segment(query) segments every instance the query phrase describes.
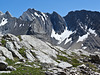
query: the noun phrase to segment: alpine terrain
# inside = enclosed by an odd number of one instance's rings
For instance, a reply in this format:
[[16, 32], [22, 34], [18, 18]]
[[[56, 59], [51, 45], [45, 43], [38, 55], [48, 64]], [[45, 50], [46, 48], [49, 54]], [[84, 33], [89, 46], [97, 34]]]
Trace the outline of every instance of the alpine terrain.
[[54, 11], [52, 14], [48, 13], [44, 13], [30, 8], [22, 14], [19, 18], [13, 17], [8, 11], [5, 13], [0, 12], [0, 74], [3, 75], [19, 75], [17, 74], [24, 75], [100, 75], [100, 12], [95, 11], [81, 10], [73, 11], [69, 12], [66, 16], [62, 17], [58, 13]]

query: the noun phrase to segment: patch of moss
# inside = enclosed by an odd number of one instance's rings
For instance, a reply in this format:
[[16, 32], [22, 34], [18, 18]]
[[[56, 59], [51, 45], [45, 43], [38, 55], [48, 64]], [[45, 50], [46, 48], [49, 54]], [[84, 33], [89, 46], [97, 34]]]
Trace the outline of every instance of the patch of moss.
[[83, 54], [80, 55], [80, 56], [89, 58], [90, 57]]
[[18, 61], [18, 58], [14, 58], [14, 60], [7, 58], [6, 59], [6, 63], [7, 61], [8, 65], [13, 66], [15, 63], [16, 62]]
[[20, 35], [18, 37], [21, 42], [22, 40], [22, 39]]
[[36, 53], [35, 52], [31, 52], [34, 57], [37, 58], [36, 55]]
[[92, 63], [91, 62], [88, 62], [84, 64], [88, 64], [89, 66], [92, 70], [95, 69], [94, 71], [96, 71], [97, 68], [96, 65], [95, 65]]
[[72, 67], [76, 67], [82, 64], [76, 59], [74, 58], [71, 59], [71, 64], [74, 66]]
[[20, 66], [22, 67], [18, 67], [16, 71], [12, 71], [11, 73], [5, 74], [1, 74], [4, 75], [46, 75], [42, 72], [44, 71], [39, 68], [30, 67]]
[[8, 65], [13, 65], [15, 62], [13, 60], [6, 58], [6, 63], [7, 61]]
[[24, 57], [26, 58], [26, 52], [25, 54], [26, 49], [23, 47], [21, 48], [20, 48], [18, 52]]
[[58, 55], [57, 54], [57, 59], [65, 62], [68, 62], [68, 58], [64, 56]]
[[74, 66], [72, 67], [76, 67], [82, 64], [80, 63], [70, 63]]
[[8, 42], [6, 40], [2, 38], [1, 41], [2, 46], [6, 46], [6, 42]]

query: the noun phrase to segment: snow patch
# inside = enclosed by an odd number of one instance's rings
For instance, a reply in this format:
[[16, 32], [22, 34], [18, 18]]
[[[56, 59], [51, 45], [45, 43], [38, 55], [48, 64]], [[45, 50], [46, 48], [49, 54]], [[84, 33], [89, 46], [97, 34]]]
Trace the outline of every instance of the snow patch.
[[44, 23], [44, 21], [45, 21], [42, 15], [41, 17]]
[[82, 47], [82, 49], [86, 49], [88, 47]]
[[52, 29], [51, 37], [54, 38], [59, 41], [58, 44], [59, 44], [67, 38], [73, 33], [72, 31], [68, 31], [67, 28], [67, 26], [63, 33], [59, 34], [54, 31], [54, 29]]
[[89, 30], [90, 33], [95, 35], [96, 37], [97, 35], [95, 31], [96, 30], [92, 30], [90, 27]]
[[79, 38], [77, 42], [77, 43], [81, 41], [83, 41], [87, 38], [88, 38], [89, 33], [86, 34], [82, 36], [79, 36]]
[[40, 17], [40, 15], [39, 15], [35, 12], [34, 11], [35, 16]]
[[15, 21], [14, 29], [16, 27], [17, 23]]
[[21, 24], [18, 26], [21, 27], [23, 25]]
[[24, 24], [23, 25], [24, 27]]
[[32, 13], [31, 15], [34, 20], [35, 18], [35, 17]]
[[43, 13], [42, 14], [44, 17], [46, 21], [48, 16]]
[[2, 26], [6, 24], [8, 22], [7, 19], [3, 18], [0, 24], [0, 26]]
[[67, 38], [64, 44], [66, 44], [73, 39], [71, 38], [69, 39]]
[[87, 26], [85, 24], [85, 30], [87, 30]]

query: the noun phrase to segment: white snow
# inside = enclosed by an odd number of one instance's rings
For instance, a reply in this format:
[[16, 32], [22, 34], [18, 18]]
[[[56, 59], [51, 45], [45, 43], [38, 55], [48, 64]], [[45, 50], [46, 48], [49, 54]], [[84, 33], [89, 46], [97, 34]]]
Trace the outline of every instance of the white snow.
[[43, 13], [42, 14], [44, 17], [46, 21], [48, 16]]
[[23, 25], [21, 24], [18, 26], [21, 27]]
[[23, 25], [24, 27], [24, 24]]
[[44, 23], [44, 21], [45, 21], [42, 15], [41, 17]]
[[40, 15], [38, 15], [35, 11], [34, 14], [38, 17], [40, 17]]
[[2, 26], [6, 24], [8, 22], [7, 19], [3, 18], [0, 24], [0, 26]]
[[31, 14], [33, 19], [35, 19], [35, 16], [32, 14]]
[[85, 24], [85, 30], [87, 30], [87, 26]]
[[14, 29], [16, 27], [17, 23], [15, 21]]
[[88, 47], [82, 47], [82, 49], [86, 49]]
[[83, 29], [82, 24], [82, 22], [79, 22], [80, 27]]
[[81, 46], [84, 46], [82, 43]]
[[70, 40], [71, 42], [72, 38], [67, 39], [69, 38], [67, 38], [64, 44], [67, 44]]
[[90, 27], [89, 30], [90, 33], [95, 35], [96, 37], [97, 35], [95, 31], [96, 30], [92, 30]]
[[73, 33], [72, 31], [68, 31], [67, 28], [67, 26], [63, 33], [59, 34], [54, 31], [54, 29], [52, 29], [51, 37], [54, 38], [59, 41], [58, 44], [59, 44], [67, 38]]
[[79, 36], [79, 38], [77, 42], [77, 43], [81, 41], [83, 41], [87, 38], [88, 38], [89, 33], [86, 34], [82, 36]]

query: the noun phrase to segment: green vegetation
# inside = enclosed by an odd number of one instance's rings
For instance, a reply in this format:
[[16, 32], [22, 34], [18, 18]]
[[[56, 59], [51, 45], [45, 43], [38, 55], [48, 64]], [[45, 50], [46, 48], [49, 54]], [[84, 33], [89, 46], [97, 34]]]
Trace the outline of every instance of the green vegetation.
[[21, 42], [22, 40], [22, 39], [20, 35], [18, 37]]
[[76, 59], [74, 58], [71, 59], [71, 64], [74, 66], [72, 67], [76, 67], [82, 64]]
[[2, 38], [1, 41], [2, 46], [6, 46], [6, 40]]
[[58, 55], [57, 54], [57, 59], [65, 62], [68, 62], [68, 58], [64, 56]]
[[7, 61], [8, 65], [12, 65], [16, 62], [10, 59], [6, 58], [6, 63]]
[[34, 57], [37, 58], [35, 52], [31, 52]]
[[11, 73], [5, 74], [1, 74], [4, 75], [46, 75], [42, 72], [44, 71], [39, 68], [30, 67], [26, 67], [22, 65], [23, 66], [18, 67], [16, 71], [12, 71]]
[[7, 62], [9, 66], [13, 66], [15, 63], [16, 62], [18, 61], [18, 58], [14, 58], [14, 60], [7, 58], [6, 57], [6, 62]]
[[95, 72], [97, 68], [96, 65], [92, 64], [94, 63], [88, 62], [83, 64], [85, 64], [86, 65], [87, 63], [92, 70], [95, 69]]
[[[13, 58], [16, 59], [14, 61], [10, 59], [7, 58], [6, 61], [8, 64], [8, 65], [12, 66], [18, 70], [14, 71], [10, 72], [12, 73], [5, 74], [7, 73], [0, 74], [1, 75], [19, 75], [17, 74], [22, 75], [45, 75], [41, 67], [39, 64], [39, 62], [28, 62], [28, 61], [23, 63], [17, 64], [14, 63], [18, 61], [18, 59], [17, 58]], [[40, 68], [30, 67], [25, 66], [25, 64], [30, 65], [36, 64], [37, 65], [40, 66]]]
[[86, 57], [89, 58], [89, 56], [83, 54], [79, 55], [82, 57]]
[[19, 49], [19, 53], [24, 57], [26, 58], [26, 52], [25, 54], [26, 49], [23, 47]]

